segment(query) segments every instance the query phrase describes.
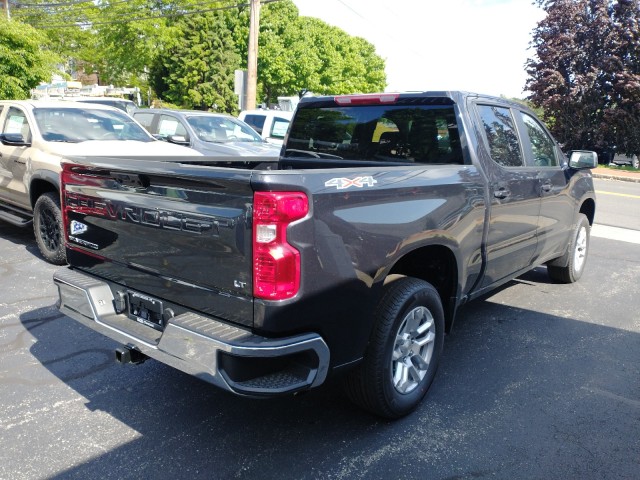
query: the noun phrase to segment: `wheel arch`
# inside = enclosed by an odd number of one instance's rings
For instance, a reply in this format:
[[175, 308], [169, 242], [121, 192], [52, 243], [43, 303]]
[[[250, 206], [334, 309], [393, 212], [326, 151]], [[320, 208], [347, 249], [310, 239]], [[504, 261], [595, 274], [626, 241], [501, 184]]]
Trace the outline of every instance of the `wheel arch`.
[[50, 177], [53, 177], [53, 173], [50, 175], [34, 177], [30, 183], [29, 194], [31, 206], [32, 210], [38, 198], [44, 193], [48, 192], [52, 192], [59, 193], [59, 183], [56, 177], [55, 181]]
[[588, 220], [590, 225], [593, 225], [595, 214], [595, 200], [592, 198], [588, 198], [584, 200], [580, 206], [579, 212], [586, 216]]
[[436, 289], [440, 297], [445, 316], [445, 331], [449, 332], [453, 323], [458, 303], [457, 301], [459, 289], [459, 265], [455, 253], [450, 247], [438, 244], [424, 246], [407, 253], [394, 264], [385, 279], [385, 284], [401, 276], [418, 278], [427, 281]]

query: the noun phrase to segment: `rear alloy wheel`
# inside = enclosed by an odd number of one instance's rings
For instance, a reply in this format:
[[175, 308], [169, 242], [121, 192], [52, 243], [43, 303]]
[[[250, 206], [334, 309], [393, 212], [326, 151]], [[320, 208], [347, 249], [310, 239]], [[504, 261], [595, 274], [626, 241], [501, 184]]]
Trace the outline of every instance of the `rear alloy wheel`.
[[640, 160], [637, 155], [635, 155], [632, 157], [632, 161], [631, 163], [633, 168], [635, 169], [639, 169], [640, 167]]
[[355, 369], [345, 381], [345, 391], [354, 402], [367, 410], [386, 418], [399, 418], [414, 410], [426, 394], [435, 376], [444, 341], [444, 315], [440, 298], [434, 287], [425, 281], [413, 278], [402, 277], [387, 285], [375, 314], [375, 324], [363, 362]]
[[46, 192], [39, 197], [35, 203], [33, 220], [35, 239], [42, 256], [50, 263], [57, 265], [64, 265], [66, 262], [66, 254], [63, 236], [63, 228], [59, 197], [53, 192]]
[[566, 259], [566, 266], [559, 266], [547, 265], [548, 273], [551, 279], [561, 283], [573, 283], [579, 280], [583, 273], [586, 263], [590, 239], [590, 225], [587, 217], [583, 214], [579, 214], [576, 225], [573, 232], [567, 252], [565, 255]]

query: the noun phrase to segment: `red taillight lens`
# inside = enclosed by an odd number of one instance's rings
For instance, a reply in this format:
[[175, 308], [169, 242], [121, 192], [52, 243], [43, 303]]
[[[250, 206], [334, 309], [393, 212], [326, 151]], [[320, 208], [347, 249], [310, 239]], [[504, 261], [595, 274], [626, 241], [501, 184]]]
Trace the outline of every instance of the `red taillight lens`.
[[108, 173], [97, 169], [90, 169], [87, 167], [70, 163], [63, 163], [60, 175], [60, 196], [62, 219], [63, 220], [65, 241], [67, 245], [70, 249], [69, 240], [70, 225], [69, 212], [86, 215], [105, 216], [106, 208], [106, 204], [102, 201], [78, 192], [84, 187], [94, 187], [104, 185], [105, 182], [110, 180]]
[[307, 196], [301, 192], [255, 192], [254, 197], [253, 224], [254, 233], [253, 241], [254, 285], [254, 297], [272, 300], [281, 300], [293, 297], [299, 289], [300, 283], [300, 256], [299, 251], [288, 243], [286, 235], [287, 227], [293, 222], [302, 218], [307, 215], [309, 208]]

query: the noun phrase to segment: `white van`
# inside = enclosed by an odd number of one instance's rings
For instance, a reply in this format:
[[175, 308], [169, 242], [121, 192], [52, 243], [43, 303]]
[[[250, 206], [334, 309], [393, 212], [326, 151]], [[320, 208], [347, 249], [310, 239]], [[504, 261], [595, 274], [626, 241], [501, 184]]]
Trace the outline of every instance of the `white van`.
[[253, 110], [242, 111], [238, 118], [248, 124], [265, 140], [271, 143], [282, 145], [286, 133], [290, 122], [293, 116], [293, 112], [276, 110], [257, 109]]

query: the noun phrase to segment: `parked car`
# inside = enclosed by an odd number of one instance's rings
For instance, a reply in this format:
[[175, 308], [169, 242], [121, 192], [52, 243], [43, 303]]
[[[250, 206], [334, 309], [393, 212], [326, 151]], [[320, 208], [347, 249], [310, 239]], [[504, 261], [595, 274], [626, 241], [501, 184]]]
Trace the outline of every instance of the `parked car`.
[[63, 97], [62, 100], [105, 105], [117, 108], [131, 115], [137, 108], [136, 104], [133, 101], [120, 98], [110, 97], [79, 97], [72, 96], [68, 97]]
[[610, 164], [619, 165], [627, 165], [631, 166], [635, 169], [640, 169], [640, 161], [637, 155], [633, 155], [629, 156], [624, 154], [615, 154], [611, 160]]
[[249, 110], [241, 112], [238, 118], [251, 126], [262, 138], [271, 143], [282, 145], [286, 133], [293, 116], [293, 112], [287, 111], [258, 109], [256, 110]]
[[134, 111], [133, 117], [152, 134], [156, 137], [167, 142], [189, 147], [205, 155], [216, 156], [255, 156], [278, 157], [280, 152], [280, 148], [265, 141], [247, 124], [229, 115], [199, 111], [156, 109]]
[[36, 242], [44, 258], [51, 263], [62, 264], [66, 261], [62, 230], [59, 195], [59, 178], [62, 160], [67, 157], [127, 156], [180, 157], [201, 155], [190, 149], [158, 141], [128, 115], [121, 111], [106, 105], [56, 101], [52, 102], [30, 101], [0, 101], [0, 219], [15, 225], [26, 227], [33, 224]]

